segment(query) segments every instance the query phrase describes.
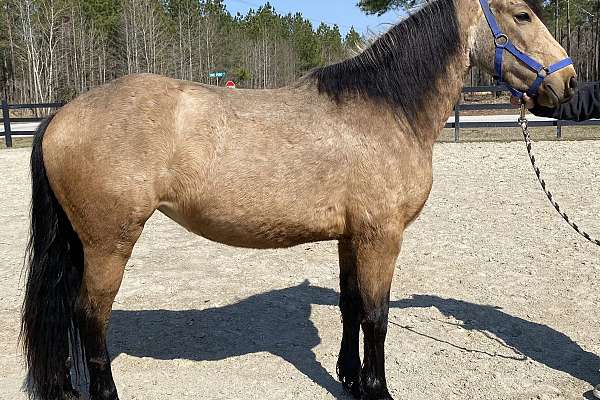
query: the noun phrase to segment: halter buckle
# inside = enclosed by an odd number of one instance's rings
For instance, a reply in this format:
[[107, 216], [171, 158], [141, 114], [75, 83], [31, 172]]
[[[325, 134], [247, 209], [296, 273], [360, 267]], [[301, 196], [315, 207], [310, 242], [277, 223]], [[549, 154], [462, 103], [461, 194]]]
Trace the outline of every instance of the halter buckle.
[[543, 78], [545, 78], [550, 74], [548, 69], [547, 67], [543, 67], [537, 71], [537, 76]]
[[500, 34], [494, 38], [494, 42], [496, 47], [503, 48], [508, 44], [509, 40], [507, 36], [503, 33]]

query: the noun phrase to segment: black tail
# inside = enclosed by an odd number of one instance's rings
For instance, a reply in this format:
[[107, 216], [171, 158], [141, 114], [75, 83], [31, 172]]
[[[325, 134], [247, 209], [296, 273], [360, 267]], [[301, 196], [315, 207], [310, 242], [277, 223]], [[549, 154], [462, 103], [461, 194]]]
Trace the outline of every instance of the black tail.
[[49, 400], [62, 399], [71, 386], [69, 370], [69, 364], [79, 365], [81, 355], [77, 325], [74, 316], [75, 303], [80, 289], [83, 270], [83, 249], [80, 241], [51, 189], [47, 176], [43, 158], [42, 143], [45, 131], [53, 117], [51, 116], [42, 123], [34, 138], [31, 159], [32, 192], [30, 237], [27, 250], [28, 254], [28, 274], [25, 297], [22, 311], [21, 338], [26, 357], [28, 376], [25, 386], [30, 399]]

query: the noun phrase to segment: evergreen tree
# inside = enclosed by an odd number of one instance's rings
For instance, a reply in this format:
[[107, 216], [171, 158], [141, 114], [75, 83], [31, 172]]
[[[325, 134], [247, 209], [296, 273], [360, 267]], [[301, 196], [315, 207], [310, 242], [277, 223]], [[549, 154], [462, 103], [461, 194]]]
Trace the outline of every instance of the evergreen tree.
[[126, 74], [149, 72], [216, 85], [217, 79], [208, 76], [212, 72], [223, 71], [241, 87], [269, 88], [287, 85], [314, 67], [335, 62], [348, 56], [348, 50], [360, 41], [360, 36], [353, 28], [343, 40], [339, 27], [322, 24], [316, 28], [299, 13], [281, 16], [270, 3], [244, 14], [230, 15], [223, 0], [0, 0], [0, 82], [3, 93], [12, 102], [35, 102], [71, 99], [79, 93]]
[[408, 9], [413, 7], [421, 1], [419, 0], [360, 0], [357, 5], [361, 8], [360, 9], [369, 14], [374, 14], [381, 15], [388, 11], [392, 9], [399, 8], [403, 8]]
[[344, 39], [344, 46], [347, 52], [354, 52], [358, 50], [363, 40], [360, 34], [355, 30], [354, 26], [351, 27]]

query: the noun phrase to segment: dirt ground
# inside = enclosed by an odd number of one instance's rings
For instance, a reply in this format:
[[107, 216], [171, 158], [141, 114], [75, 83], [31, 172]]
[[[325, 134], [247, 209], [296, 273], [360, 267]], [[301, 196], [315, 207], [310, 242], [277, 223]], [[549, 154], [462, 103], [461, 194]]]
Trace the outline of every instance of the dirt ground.
[[[600, 383], [600, 278], [600, 249], [583, 241], [564, 223], [547, 202], [536, 181], [521, 142], [507, 143], [444, 143], [436, 145], [433, 192], [420, 218], [407, 231], [393, 286], [386, 360], [389, 387], [396, 400], [467, 399], [590, 399], [592, 384]], [[122, 399], [346, 399], [335, 379], [335, 366], [341, 334], [340, 315], [337, 306], [336, 243], [309, 244], [285, 250], [265, 251], [236, 249], [212, 243], [190, 234], [158, 213], [151, 218], [128, 266], [125, 279], [115, 304], [109, 340], [114, 374]], [[24, 373], [17, 341], [23, 282], [22, 263], [28, 228], [28, 149], [0, 150], [0, 400], [26, 399], [19, 389]], [[600, 186], [600, 141], [537, 143], [535, 149], [551, 190], [571, 217], [596, 235], [600, 235], [599, 196]]]

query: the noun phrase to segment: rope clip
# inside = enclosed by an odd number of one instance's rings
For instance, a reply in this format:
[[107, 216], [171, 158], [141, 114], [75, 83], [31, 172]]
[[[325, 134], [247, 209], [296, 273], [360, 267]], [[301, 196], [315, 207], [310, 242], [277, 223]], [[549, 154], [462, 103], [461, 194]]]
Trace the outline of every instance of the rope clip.
[[527, 111], [524, 100], [522, 98], [521, 100], [520, 111], [520, 115], [518, 119], [518, 122], [520, 126], [521, 126], [523, 130], [527, 129], [528, 122], [526, 116], [526, 111]]

